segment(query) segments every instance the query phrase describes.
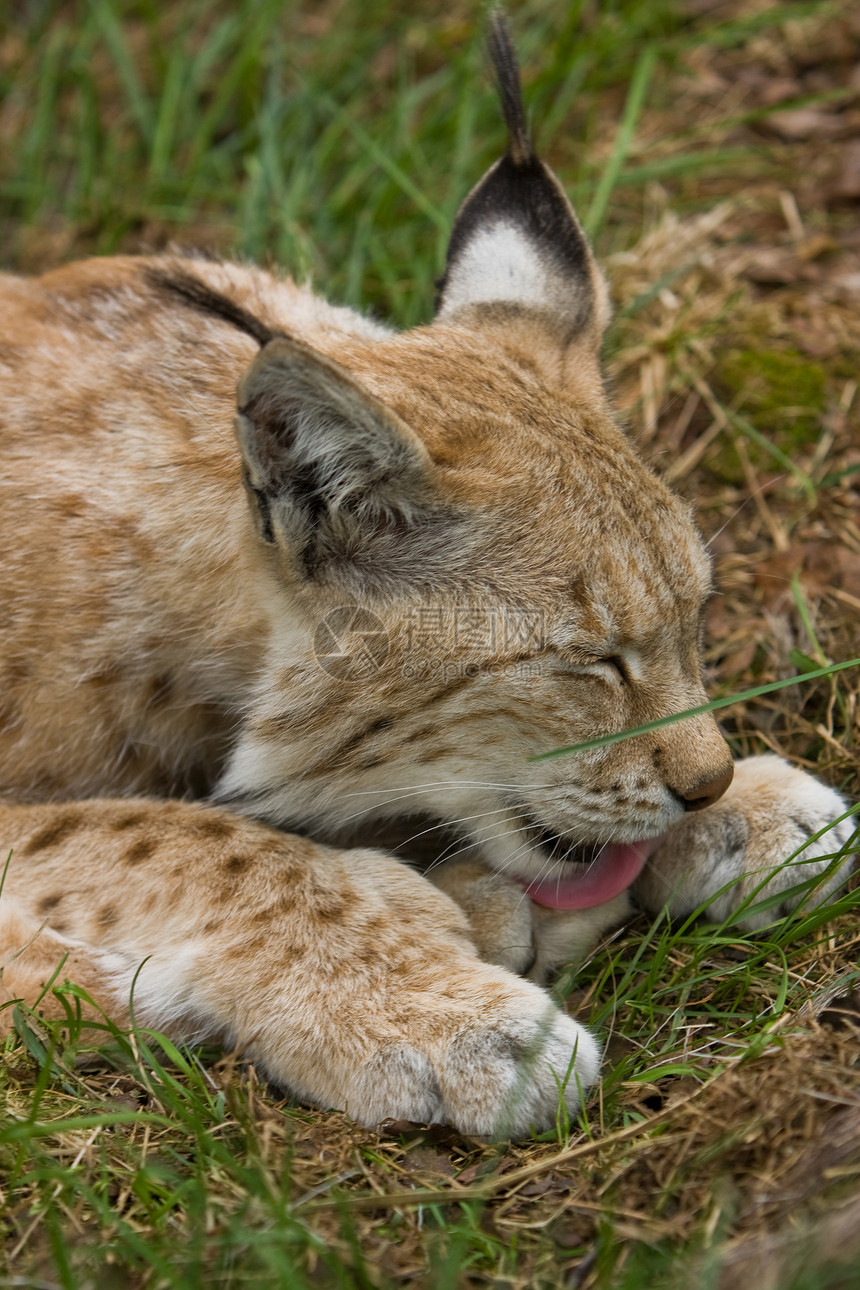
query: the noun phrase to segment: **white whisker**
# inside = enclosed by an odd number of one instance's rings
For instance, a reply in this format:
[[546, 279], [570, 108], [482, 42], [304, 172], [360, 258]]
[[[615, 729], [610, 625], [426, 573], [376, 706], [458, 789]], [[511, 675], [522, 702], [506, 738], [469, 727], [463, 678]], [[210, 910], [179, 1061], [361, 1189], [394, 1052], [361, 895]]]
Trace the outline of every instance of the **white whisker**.
[[398, 847], [405, 846], [430, 833], [444, 829], [453, 828], [459, 825], [488, 816], [507, 812], [508, 807], [500, 807], [450, 820], [442, 820], [423, 829], [398, 843]]
[[526, 832], [529, 826], [525, 825], [515, 829], [507, 828], [490, 836], [477, 834], [471, 839], [466, 841], [453, 852], [445, 853], [432, 863], [424, 873], [429, 872], [440, 864], [448, 861], [469, 850], [503, 838], [511, 837], [520, 832]]
[[389, 789], [382, 787], [376, 789], [354, 790], [344, 794], [344, 797], [366, 796], [389, 792], [422, 792], [434, 788], [447, 788], [478, 787], [519, 792], [526, 790], [530, 792], [537, 790], [546, 791], [556, 789], [560, 786], [553, 784], [519, 784], [496, 781], [483, 781], [464, 779], [448, 779], [439, 781], [429, 781], [419, 784], [393, 786]]

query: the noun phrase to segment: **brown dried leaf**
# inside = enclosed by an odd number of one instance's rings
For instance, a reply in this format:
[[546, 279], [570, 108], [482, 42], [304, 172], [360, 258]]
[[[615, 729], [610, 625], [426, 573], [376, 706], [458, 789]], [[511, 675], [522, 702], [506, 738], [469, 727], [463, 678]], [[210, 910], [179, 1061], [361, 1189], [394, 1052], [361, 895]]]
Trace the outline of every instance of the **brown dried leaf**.
[[449, 1154], [435, 1150], [429, 1146], [419, 1145], [406, 1153], [403, 1158], [403, 1163], [409, 1168], [419, 1173], [429, 1173], [453, 1178], [455, 1171], [454, 1164]]
[[768, 120], [769, 127], [782, 138], [788, 141], [831, 138], [838, 137], [844, 130], [844, 121], [838, 113], [828, 113], [821, 109], [812, 107], [802, 107], [773, 114]]
[[519, 1195], [530, 1197], [543, 1196], [549, 1194], [556, 1194], [569, 1193], [573, 1188], [575, 1182], [571, 1179], [566, 1179], [553, 1172], [525, 1184], [520, 1190]]
[[817, 266], [801, 258], [792, 251], [777, 247], [760, 247], [747, 258], [742, 270], [744, 276], [754, 282], [764, 285], [787, 285], [803, 281], [817, 281], [822, 273]]
[[825, 541], [814, 541], [801, 546], [795, 544], [781, 552], [775, 552], [758, 563], [755, 572], [755, 583], [761, 593], [764, 606], [771, 610], [784, 608], [792, 602], [791, 579], [797, 572], [805, 590], [815, 596], [824, 596], [836, 588], [860, 599], [860, 554], [837, 542]]
[[846, 143], [840, 152], [840, 159], [838, 171], [826, 195], [827, 200], [834, 201], [856, 200], [860, 199], [860, 140], [853, 140]]

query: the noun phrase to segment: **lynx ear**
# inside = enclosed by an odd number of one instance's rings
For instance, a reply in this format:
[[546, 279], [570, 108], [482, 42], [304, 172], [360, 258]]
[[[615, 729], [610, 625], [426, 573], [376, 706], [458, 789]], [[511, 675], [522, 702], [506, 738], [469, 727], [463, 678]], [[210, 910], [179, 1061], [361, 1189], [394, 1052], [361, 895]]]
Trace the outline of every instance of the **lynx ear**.
[[439, 285], [436, 318], [446, 321], [476, 306], [500, 305], [540, 311], [551, 327], [567, 341], [592, 326], [600, 336], [608, 320], [607, 290], [575, 213], [553, 172], [535, 155], [524, 116], [516, 55], [503, 17], [497, 10], [492, 16], [488, 43], [509, 135], [508, 150], [469, 194], [456, 216], [449, 245], [445, 273]]
[[422, 530], [424, 539], [435, 530], [439, 507], [435, 503], [429, 454], [410, 429], [338, 364], [300, 342], [279, 335], [264, 346], [239, 385], [236, 433], [244, 464], [245, 482], [258, 513], [260, 536], [271, 545], [282, 539], [306, 576], [316, 576], [332, 565], [369, 566], [394, 573], [410, 556], [409, 530]]

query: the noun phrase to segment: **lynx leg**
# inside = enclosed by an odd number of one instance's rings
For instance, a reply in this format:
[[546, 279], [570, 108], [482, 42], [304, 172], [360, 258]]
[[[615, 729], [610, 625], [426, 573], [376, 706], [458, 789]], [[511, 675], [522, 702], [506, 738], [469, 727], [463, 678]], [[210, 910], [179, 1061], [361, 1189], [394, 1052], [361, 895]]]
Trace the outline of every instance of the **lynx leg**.
[[83, 1006], [84, 1017], [109, 1016], [120, 1028], [127, 1028], [130, 1021], [128, 1010], [113, 988], [113, 974], [121, 965], [121, 961], [107, 953], [76, 944], [53, 931], [31, 914], [14, 899], [5, 895], [0, 900], [0, 1038], [11, 1030], [14, 1003], [19, 1001], [38, 1006], [40, 1014], [47, 1018], [63, 1020], [67, 1013], [53, 990], [47, 988], [53, 979], [60, 984], [69, 979], [83, 988], [94, 1004], [94, 1009]]
[[543, 990], [477, 958], [463, 914], [448, 897], [392, 858], [368, 850], [334, 851], [214, 809], [183, 803], [124, 800], [6, 809], [0, 816], [0, 844], [13, 850], [6, 892], [32, 923], [48, 916], [60, 952], [71, 942], [110, 962], [107, 983], [114, 1009], [125, 1010], [133, 980], [135, 1018], [181, 1039], [213, 1039], [237, 1046], [263, 1066], [271, 1078], [305, 1099], [344, 1109], [363, 1123], [375, 1124], [389, 1117], [446, 1121], [467, 1132], [523, 1134], [553, 1123], [562, 1085], [569, 1109], [578, 1106], [580, 1090], [596, 1078], [600, 1053], [588, 1032], [558, 1011]]

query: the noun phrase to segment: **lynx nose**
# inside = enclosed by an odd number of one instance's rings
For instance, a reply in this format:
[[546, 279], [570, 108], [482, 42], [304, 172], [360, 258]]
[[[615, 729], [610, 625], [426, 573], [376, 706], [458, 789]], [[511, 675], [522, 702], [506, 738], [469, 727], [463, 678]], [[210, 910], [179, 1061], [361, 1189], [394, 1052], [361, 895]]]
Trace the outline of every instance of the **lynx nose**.
[[733, 777], [733, 767], [730, 765], [727, 771], [711, 779], [702, 782], [688, 789], [683, 790], [679, 794], [683, 801], [685, 811], [695, 811], [703, 809], [715, 803], [725, 792], [731, 784]]

